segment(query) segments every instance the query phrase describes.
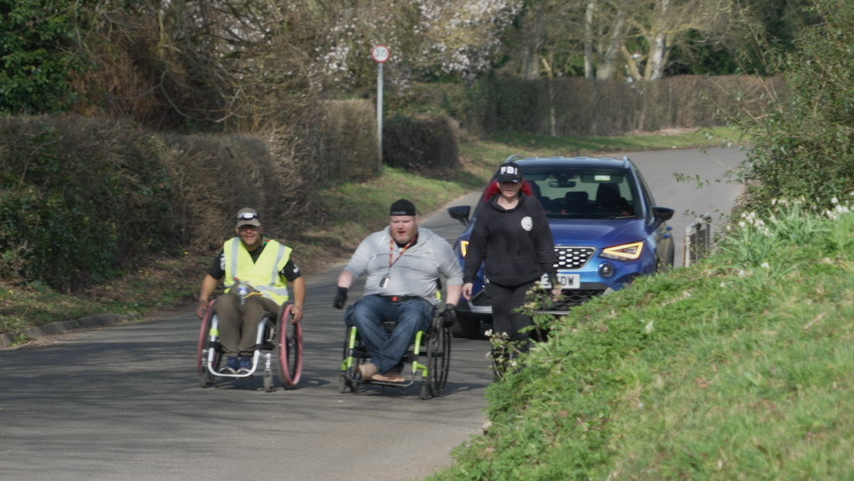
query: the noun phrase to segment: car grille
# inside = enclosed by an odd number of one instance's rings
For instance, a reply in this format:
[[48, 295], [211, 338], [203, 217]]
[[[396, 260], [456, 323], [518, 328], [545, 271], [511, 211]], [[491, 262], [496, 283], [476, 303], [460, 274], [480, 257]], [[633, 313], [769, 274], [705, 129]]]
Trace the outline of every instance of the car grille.
[[556, 246], [555, 251], [557, 259], [555, 266], [559, 269], [580, 269], [588, 261], [595, 251], [595, 248], [591, 247], [578, 247]]

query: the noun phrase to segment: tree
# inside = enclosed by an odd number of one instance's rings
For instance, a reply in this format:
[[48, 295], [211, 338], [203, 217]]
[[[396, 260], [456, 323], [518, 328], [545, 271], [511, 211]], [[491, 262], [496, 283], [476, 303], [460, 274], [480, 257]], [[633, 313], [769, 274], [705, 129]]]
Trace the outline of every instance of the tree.
[[[151, 127], [202, 130], [253, 130], [261, 126], [307, 110], [304, 106], [313, 93], [309, 76], [310, 54], [306, 49], [317, 38], [302, 10], [267, 0], [143, 0], [136, 2], [117, 0], [100, 0], [85, 4], [92, 28], [82, 33], [89, 58], [98, 66], [75, 83], [90, 101], [91, 106], [117, 117], [131, 117]], [[87, 104], [77, 107], [86, 114]]]
[[[526, 0], [513, 23], [509, 25], [502, 37], [504, 63], [500, 70], [512, 77], [520, 77], [524, 79], [534, 79], [542, 77], [552, 78], [570, 75], [580, 75], [592, 70], [592, 64], [580, 64], [582, 58], [580, 49], [582, 44], [585, 52], [594, 50], [595, 39], [600, 35], [592, 21], [587, 21], [579, 3], [553, 0]], [[583, 11], [592, 12], [597, 0], [587, 0], [583, 3], [590, 7]], [[578, 36], [580, 32], [584, 32], [583, 37]]]
[[[594, 63], [598, 64], [597, 79], [612, 79], [617, 77], [620, 71], [619, 66], [624, 65], [625, 69], [621, 76], [634, 80], [657, 80], [663, 77], [674, 48], [685, 43], [691, 35], [710, 38], [733, 27], [733, 13], [736, 6], [734, 0], [647, 0], [628, 3], [599, 0], [597, 12], [601, 20], [610, 24], [608, 40], [604, 55]], [[616, 49], [620, 52], [619, 58], [615, 53]]]
[[555, 0], [528, 0], [513, 29], [505, 38], [507, 47], [520, 53], [506, 65], [505, 72], [527, 78], [577, 75], [604, 80], [614, 79], [653, 80], [662, 78], [666, 73], [675, 51], [683, 55], [695, 45], [705, 42], [713, 43], [725, 36], [741, 31], [738, 22], [747, 12], [734, 0], [639, 0], [632, 2], [609, 0], [582, 0], [574, 2]]
[[375, 68], [369, 57], [371, 48], [379, 43], [389, 46], [393, 56], [387, 66], [393, 74], [388, 77], [399, 85], [414, 80], [427, 80], [471, 78], [492, 68], [494, 54], [499, 50], [501, 34], [515, 16], [521, 4], [520, 0], [421, 0], [386, 3], [369, 0], [355, 0], [344, 5], [330, 3], [315, 11], [314, 22], [326, 32], [315, 49], [319, 60], [314, 65], [318, 80], [327, 88], [365, 88], [373, 83]]
[[142, 0], [134, 3], [121, 0], [98, 0], [86, 4], [94, 28], [84, 33], [89, 54], [100, 67], [76, 83], [96, 105], [118, 116], [131, 112], [148, 125], [197, 129], [237, 128], [250, 130], [274, 119], [303, 113], [310, 98], [364, 92], [375, 83], [375, 65], [370, 58], [371, 48], [380, 43], [392, 48], [387, 77], [393, 86], [404, 86], [413, 80], [466, 79], [490, 69], [505, 25], [515, 17], [520, 0], [426, 0], [386, 3], [369, 0], [336, 1], [318, 0]]

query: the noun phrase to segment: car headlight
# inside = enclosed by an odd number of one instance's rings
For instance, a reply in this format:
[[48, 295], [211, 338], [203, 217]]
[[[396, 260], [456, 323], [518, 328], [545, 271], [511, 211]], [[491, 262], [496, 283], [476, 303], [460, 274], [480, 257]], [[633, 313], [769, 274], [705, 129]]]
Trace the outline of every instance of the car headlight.
[[604, 249], [600, 255], [606, 258], [618, 260], [636, 260], [640, 257], [643, 250], [644, 242], [642, 241], [610, 247]]
[[460, 251], [463, 258], [465, 258], [467, 252], [467, 248], [469, 244], [469, 240], [461, 240], [460, 243]]

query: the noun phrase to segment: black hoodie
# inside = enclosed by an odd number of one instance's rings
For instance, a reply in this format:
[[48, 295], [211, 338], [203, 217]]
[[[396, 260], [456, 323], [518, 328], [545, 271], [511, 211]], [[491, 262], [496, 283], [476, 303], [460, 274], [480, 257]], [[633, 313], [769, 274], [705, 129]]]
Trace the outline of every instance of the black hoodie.
[[486, 276], [489, 282], [504, 286], [518, 286], [532, 281], [541, 277], [543, 273], [548, 273], [553, 285], [556, 285], [556, 260], [553, 237], [542, 207], [537, 199], [520, 193], [519, 202], [515, 208], [507, 210], [497, 204], [500, 194], [495, 195], [484, 205], [475, 222], [465, 260], [463, 283], [472, 282], [482, 262], [486, 260]]

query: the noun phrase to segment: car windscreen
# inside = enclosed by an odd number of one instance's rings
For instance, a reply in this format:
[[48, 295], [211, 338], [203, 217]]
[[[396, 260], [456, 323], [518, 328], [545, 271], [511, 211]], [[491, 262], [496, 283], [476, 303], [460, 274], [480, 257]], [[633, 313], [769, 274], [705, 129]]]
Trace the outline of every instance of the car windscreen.
[[[590, 219], [635, 218], [640, 210], [637, 205], [639, 200], [636, 190], [636, 184], [630, 170], [566, 168], [568, 169], [523, 170], [525, 181], [530, 184], [533, 194], [542, 204], [547, 217], [559, 219]], [[481, 199], [476, 210], [479, 210], [485, 199]]]
[[634, 218], [638, 210], [635, 206], [636, 200], [635, 183], [629, 170], [594, 170], [568, 169], [555, 171], [539, 171], [525, 172], [525, 179], [531, 183], [533, 194], [540, 200], [548, 218], [588, 218], [592, 219], [615, 218]]

